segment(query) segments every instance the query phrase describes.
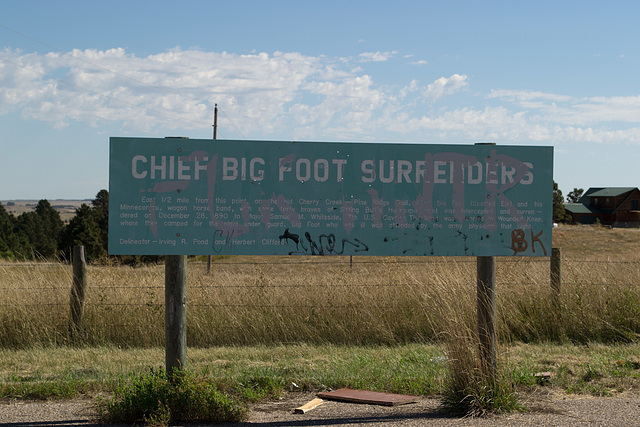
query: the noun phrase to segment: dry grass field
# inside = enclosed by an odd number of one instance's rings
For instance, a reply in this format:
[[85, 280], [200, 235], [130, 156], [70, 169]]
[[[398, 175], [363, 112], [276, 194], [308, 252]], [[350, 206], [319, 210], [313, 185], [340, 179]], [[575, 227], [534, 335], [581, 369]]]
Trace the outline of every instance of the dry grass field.
[[[348, 387], [438, 397], [469, 414], [518, 410], [520, 393], [539, 396], [551, 393], [609, 396], [639, 389], [640, 367], [637, 350], [640, 343], [640, 231], [572, 226], [554, 228], [554, 245], [562, 251], [562, 286], [559, 296], [550, 289], [550, 258], [497, 258], [497, 298], [500, 363], [498, 380], [489, 383], [478, 368], [476, 326], [476, 258], [422, 258], [354, 257], [352, 264], [349, 257], [215, 257], [210, 274], [201, 258], [188, 259], [188, 371], [196, 373], [194, 387], [206, 383], [233, 394], [244, 403], [277, 399], [285, 390], [298, 391]], [[164, 266], [89, 265], [82, 331], [76, 341], [69, 340], [71, 266], [63, 263], [28, 263], [0, 262], [0, 398], [66, 398], [112, 392], [154, 373], [164, 358]], [[537, 372], [551, 372], [546, 380], [535, 376]]]
[[630, 261], [635, 262], [640, 261], [640, 229], [636, 228], [625, 229], [621, 228], [610, 229], [605, 227], [579, 226], [562, 226], [554, 229], [553, 242], [554, 247], [560, 247], [563, 251], [565, 256], [573, 260], [584, 261]]
[[[351, 265], [349, 257], [227, 257], [214, 260], [211, 272], [207, 274], [205, 265], [197, 259], [190, 259], [188, 274], [188, 341], [190, 346], [243, 345], [307, 343], [315, 345], [334, 344], [363, 345], [438, 342], [452, 322], [475, 325], [476, 283], [476, 258], [410, 258], [354, 257]], [[497, 270], [498, 309], [502, 341], [543, 342], [636, 342], [640, 332], [640, 230], [562, 226], [554, 230], [554, 245], [562, 249], [562, 292], [556, 297], [550, 289], [549, 258], [499, 258]], [[81, 340], [87, 345], [113, 345], [125, 347], [155, 347], [164, 345], [164, 265], [136, 267], [94, 265], [88, 267], [88, 282]], [[0, 347], [14, 348], [67, 343], [69, 327], [69, 298], [72, 279], [71, 266], [64, 264], [5, 263], [0, 265], [0, 288], [4, 297], [0, 304]]]

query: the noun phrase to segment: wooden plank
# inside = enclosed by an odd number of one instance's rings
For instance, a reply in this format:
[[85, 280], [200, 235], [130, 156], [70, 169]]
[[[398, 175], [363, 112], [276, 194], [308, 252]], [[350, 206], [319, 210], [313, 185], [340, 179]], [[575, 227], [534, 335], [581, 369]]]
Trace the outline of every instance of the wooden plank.
[[303, 414], [315, 408], [325, 402], [324, 401], [324, 400], [320, 398], [315, 398], [304, 405], [299, 407], [294, 410], [294, 413], [299, 414]]
[[405, 395], [370, 391], [364, 390], [354, 390], [347, 387], [335, 391], [323, 393], [318, 393], [318, 396], [324, 399], [333, 400], [356, 403], [362, 403], [389, 406], [394, 406], [417, 402], [420, 398], [417, 396]]

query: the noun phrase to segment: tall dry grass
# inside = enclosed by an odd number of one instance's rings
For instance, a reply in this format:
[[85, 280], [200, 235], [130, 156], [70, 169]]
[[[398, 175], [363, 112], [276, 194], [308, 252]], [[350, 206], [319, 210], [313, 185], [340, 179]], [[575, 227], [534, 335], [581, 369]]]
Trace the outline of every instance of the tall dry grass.
[[[383, 344], [441, 341], [453, 320], [472, 327], [476, 324], [476, 258], [409, 258], [355, 257], [351, 266], [348, 257], [229, 257], [215, 261], [209, 275], [203, 263], [190, 262], [188, 269], [188, 346], [196, 346], [292, 343]], [[535, 342], [637, 341], [640, 333], [640, 283], [638, 251], [638, 240], [615, 230], [561, 228], [562, 236], [557, 239], [563, 247], [563, 286], [559, 296], [554, 295], [549, 285], [549, 258], [499, 258], [497, 264], [498, 327], [502, 339]], [[164, 266], [154, 265], [135, 268], [119, 266], [89, 266], [81, 343], [132, 347], [164, 346]], [[0, 346], [9, 348], [68, 343], [70, 290], [72, 279], [71, 267], [64, 264], [10, 264], [0, 264]], [[598, 246], [607, 238], [614, 243], [597, 254], [580, 252], [589, 235], [590, 231]], [[580, 244], [567, 236], [579, 232]]]
[[38, 344], [54, 344], [63, 341], [67, 335], [70, 285], [72, 278], [72, 273], [68, 265], [45, 263], [28, 264], [14, 263], [0, 266], [0, 328], [0, 343], [3, 347], [16, 348]]

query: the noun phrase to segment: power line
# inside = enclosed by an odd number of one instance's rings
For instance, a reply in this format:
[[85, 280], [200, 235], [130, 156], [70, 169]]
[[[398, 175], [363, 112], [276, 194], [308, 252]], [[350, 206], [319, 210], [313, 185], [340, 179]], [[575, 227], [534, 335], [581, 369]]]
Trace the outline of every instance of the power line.
[[229, 121], [231, 124], [233, 126], [243, 139], [247, 139], [240, 130], [226, 113], [224, 110], [221, 110], [219, 109]]

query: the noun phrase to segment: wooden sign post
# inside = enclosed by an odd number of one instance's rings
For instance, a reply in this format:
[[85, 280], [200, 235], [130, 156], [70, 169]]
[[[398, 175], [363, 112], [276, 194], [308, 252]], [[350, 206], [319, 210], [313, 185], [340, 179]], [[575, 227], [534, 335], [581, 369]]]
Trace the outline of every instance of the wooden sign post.
[[167, 374], [171, 377], [175, 370], [185, 368], [187, 343], [186, 341], [187, 319], [186, 282], [187, 268], [185, 255], [171, 255], [166, 257], [165, 262], [165, 340], [166, 366]]
[[497, 368], [497, 349], [496, 326], [496, 310], [495, 289], [496, 267], [496, 257], [492, 256], [482, 256], [477, 258], [477, 304], [478, 332], [480, 344], [480, 353], [483, 372], [490, 380], [495, 379]]

